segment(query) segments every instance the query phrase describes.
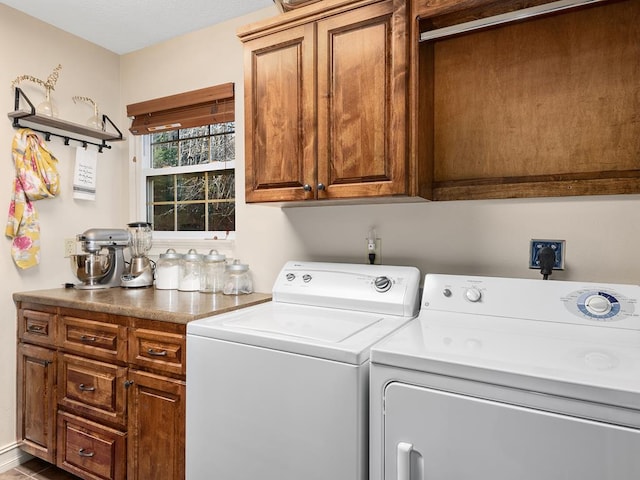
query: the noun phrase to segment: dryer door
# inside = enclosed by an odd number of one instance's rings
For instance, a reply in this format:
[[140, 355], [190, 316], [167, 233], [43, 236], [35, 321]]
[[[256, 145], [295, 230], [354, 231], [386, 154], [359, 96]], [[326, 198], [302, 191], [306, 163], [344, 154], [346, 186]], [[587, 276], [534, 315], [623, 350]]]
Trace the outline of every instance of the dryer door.
[[640, 431], [512, 405], [394, 382], [385, 389], [384, 480], [469, 480], [473, 479], [510, 480], [637, 480], [640, 473]]

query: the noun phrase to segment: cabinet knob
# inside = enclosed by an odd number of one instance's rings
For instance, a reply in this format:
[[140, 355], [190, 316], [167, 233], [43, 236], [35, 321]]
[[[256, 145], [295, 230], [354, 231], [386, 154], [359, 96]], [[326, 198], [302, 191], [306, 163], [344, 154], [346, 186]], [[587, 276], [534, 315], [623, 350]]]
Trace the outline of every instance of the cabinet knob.
[[320, 183], [317, 185], [317, 189], [320, 191], [324, 191], [325, 189], [325, 185], [322, 183]]
[[135, 381], [130, 380], [126, 380], [124, 383], [124, 387], [127, 388], [128, 388], [135, 383], [133, 382]]
[[306, 192], [310, 192], [312, 191], [312, 187], [308, 184], [306, 184], [303, 186], [303, 190]]

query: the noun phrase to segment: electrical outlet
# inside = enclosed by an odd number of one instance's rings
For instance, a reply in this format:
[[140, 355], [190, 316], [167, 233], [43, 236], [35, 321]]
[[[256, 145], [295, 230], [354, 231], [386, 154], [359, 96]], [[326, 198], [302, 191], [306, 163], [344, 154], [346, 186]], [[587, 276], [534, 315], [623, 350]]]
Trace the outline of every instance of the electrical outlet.
[[369, 254], [375, 254], [374, 264], [378, 264], [378, 265], [382, 263], [381, 250], [381, 238], [375, 237], [377, 238], [367, 238], [365, 244], [366, 250], [366, 254], [365, 258], [369, 259]]
[[555, 262], [552, 270], [564, 270], [565, 252], [565, 240], [550, 240], [532, 239], [530, 242], [529, 269], [540, 269], [539, 254], [540, 250], [546, 247], [550, 247], [555, 253]]
[[72, 255], [76, 254], [76, 240], [73, 238], [68, 238], [64, 240], [64, 255], [65, 257], [69, 257]]

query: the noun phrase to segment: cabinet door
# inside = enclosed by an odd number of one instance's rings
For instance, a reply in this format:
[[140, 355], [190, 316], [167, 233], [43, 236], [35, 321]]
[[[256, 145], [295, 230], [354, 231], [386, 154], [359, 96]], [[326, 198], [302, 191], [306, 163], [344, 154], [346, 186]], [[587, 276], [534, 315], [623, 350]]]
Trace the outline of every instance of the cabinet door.
[[394, 1], [389, 0], [330, 17], [318, 22], [318, 182], [326, 187], [318, 193], [318, 198], [324, 199], [399, 195], [407, 193], [406, 90], [407, 47], [404, 2], [398, 2], [398, 8], [394, 8]]
[[40, 458], [55, 464], [55, 451], [56, 439], [55, 435], [56, 367], [56, 360], [55, 351], [32, 345], [20, 343], [18, 347], [17, 384], [17, 436], [21, 449]]
[[131, 369], [129, 377], [132, 382], [128, 398], [128, 441], [127, 476], [128, 480], [179, 480], [185, 477], [185, 382]]
[[[312, 199], [314, 195], [316, 174], [315, 169], [315, 125], [314, 80], [315, 76], [314, 29], [313, 23], [271, 34], [245, 43], [245, 146], [246, 202], [282, 201]], [[306, 184], [314, 190], [303, 189]]]

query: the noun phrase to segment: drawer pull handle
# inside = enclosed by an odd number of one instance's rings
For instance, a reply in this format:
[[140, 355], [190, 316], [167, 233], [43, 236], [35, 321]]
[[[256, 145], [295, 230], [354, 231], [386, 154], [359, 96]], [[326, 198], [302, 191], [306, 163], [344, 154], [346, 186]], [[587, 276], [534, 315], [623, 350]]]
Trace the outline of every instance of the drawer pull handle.
[[147, 351], [148, 354], [152, 356], [167, 356], [167, 351], [165, 350], [155, 350], [151, 348], [148, 348]]
[[84, 448], [80, 448], [78, 452], [78, 455], [82, 457], [93, 457], [95, 454], [95, 452], [89, 451], [85, 451], [85, 449]]
[[39, 325], [29, 325], [26, 329], [30, 332], [37, 333], [41, 333], [44, 331], [44, 327]]
[[92, 392], [96, 390], [96, 388], [87, 386], [86, 385], [81, 383], [80, 385], [79, 383], [79, 389], [84, 392]]
[[83, 335], [79, 338], [84, 342], [96, 342], [97, 340], [98, 339], [94, 336]]

